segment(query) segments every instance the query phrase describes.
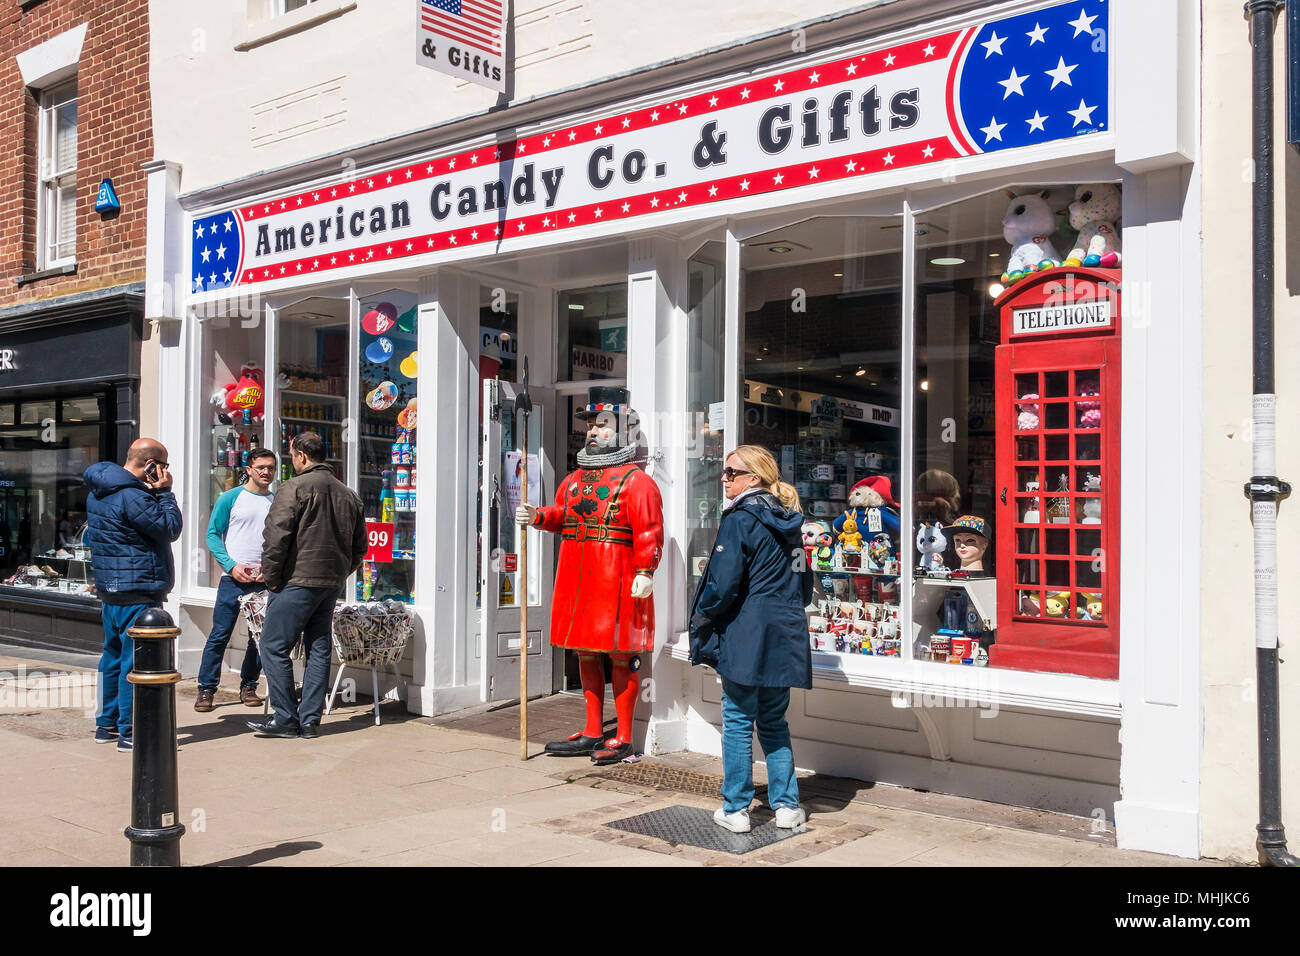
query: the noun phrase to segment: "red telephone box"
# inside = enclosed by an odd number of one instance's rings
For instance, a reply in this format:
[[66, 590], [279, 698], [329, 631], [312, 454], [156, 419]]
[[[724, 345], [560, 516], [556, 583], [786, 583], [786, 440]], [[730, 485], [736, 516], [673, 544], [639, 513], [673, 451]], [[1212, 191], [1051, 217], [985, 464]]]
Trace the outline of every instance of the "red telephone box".
[[997, 594], [998, 624], [996, 641], [989, 650], [991, 666], [1114, 679], [1118, 677], [1120, 354], [1121, 304], [1119, 269], [1054, 269], [1021, 281], [998, 298], [1003, 340], [996, 353]]

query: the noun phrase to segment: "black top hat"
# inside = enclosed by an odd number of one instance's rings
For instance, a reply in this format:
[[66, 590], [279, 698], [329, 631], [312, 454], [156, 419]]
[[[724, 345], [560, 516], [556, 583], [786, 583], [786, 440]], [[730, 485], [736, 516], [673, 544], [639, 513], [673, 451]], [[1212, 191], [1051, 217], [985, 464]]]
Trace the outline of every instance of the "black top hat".
[[621, 416], [636, 416], [630, 405], [630, 394], [627, 388], [610, 386], [594, 386], [589, 388], [588, 405], [575, 410], [575, 418], [589, 419], [603, 412], [607, 412]]

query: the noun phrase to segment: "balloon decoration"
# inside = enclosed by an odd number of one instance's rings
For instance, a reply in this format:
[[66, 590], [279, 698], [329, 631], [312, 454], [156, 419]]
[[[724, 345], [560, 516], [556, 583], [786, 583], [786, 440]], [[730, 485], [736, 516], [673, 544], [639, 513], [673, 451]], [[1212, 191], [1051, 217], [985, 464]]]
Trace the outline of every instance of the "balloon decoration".
[[418, 352], [413, 351], [399, 363], [399, 370], [404, 377], [411, 379], [416, 379], [418, 372]]
[[398, 324], [396, 307], [392, 303], [382, 302], [377, 304], [366, 313], [361, 321], [363, 330], [372, 335], [382, 335]]
[[375, 411], [383, 411], [391, 407], [397, 400], [398, 390], [396, 384], [390, 381], [383, 381], [366, 396], [367, 407]]
[[377, 364], [385, 364], [395, 351], [392, 341], [386, 337], [381, 336], [369, 345], [365, 351], [365, 357], [371, 362]]
[[398, 427], [410, 430], [415, 430], [417, 426], [417, 398], [412, 397], [408, 402], [405, 408], [398, 414], [397, 421]]
[[417, 327], [417, 307], [413, 306], [401, 314], [396, 321], [398, 327], [401, 331], [411, 333], [416, 331]]

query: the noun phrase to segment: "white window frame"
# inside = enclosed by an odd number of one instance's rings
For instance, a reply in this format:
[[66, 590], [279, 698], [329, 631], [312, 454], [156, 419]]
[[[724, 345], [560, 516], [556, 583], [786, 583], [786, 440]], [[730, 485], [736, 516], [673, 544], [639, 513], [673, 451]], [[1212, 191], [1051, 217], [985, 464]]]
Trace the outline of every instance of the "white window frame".
[[[316, 0], [271, 0], [271, 5], [270, 18], [278, 17], [305, 7]], [[290, 3], [297, 4], [293, 6], [288, 6]]]
[[69, 167], [57, 168], [56, 119], [58, 109], [70, 102], [77, 105], [77, 87], [75, 78], [39, 92], [38, 149], [37, 245], [37, 272], [76, 263], [76, 208], [74, 203], [72, 248], [63, 255], [57, 254], [58, 246], [60, 198], [64, 190], [72, 189], [75, 197], [77, 185], [77, 164], [75, 155]]

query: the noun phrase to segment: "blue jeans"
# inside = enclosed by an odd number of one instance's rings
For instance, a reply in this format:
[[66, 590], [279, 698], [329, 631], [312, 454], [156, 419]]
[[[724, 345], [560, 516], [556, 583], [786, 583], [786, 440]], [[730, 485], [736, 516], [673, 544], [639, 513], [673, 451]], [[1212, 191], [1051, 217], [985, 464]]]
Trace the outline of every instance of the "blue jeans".
[[[239, 598], [241, 594], [253, 593], [265, 590], [265, 584], [260, 582], [241, 584], [227, 574], [221, 577], [217, 591], [217, 596], [213, 611], [212, 626], [202, 657], [198, 677], [198, 688], [205, 690], [216, 690], [219, 686], [222, 662], [226, 648], [240, 613]], [[240, 671], [241, 689], [245, 687], [255, 687], [261, 673], [261, 665], [256, 643], [250, 637]]]
[[[298, 726], [319, 723], [324, 707], [330, 669], [332, 620], [335, 601], [339, 593], [338, 588], [309, 588], [287, 585], [280, 592], [270, 594], [260, 643], [261, 657], [267, 680], [269, 700], [278, 723]], [[301, 704], [295, 704], [293, 670], [289, 655], [299, 633], [303, 634], [306, 654]]]
[[98, 667], [100, 679], [99, 702], [96, 718], [96, 727], [110, 729], [116, 728], [121, 736], [131, 737], [133, 724], [133, 685], [127, 680], [133, 665], [133, 639], [126, 633], [141, 612], [148, 607], [159, 605], [140, 604], [134, 605], [116, 605], [102, 604], [101, 617], [105, 635], [103, 649]]
[[789, 731], [785, 716], [790, 696], [789, 688], [761, 687], [737, 684], [722, 678], [722, 714], [723, 718], [722, 751], [724, 775], [722, 790], [725, 812], [730, 813], [748, 809], [754, 795], [752, 743], [755, 726], [766, 758], [768, 777], [768, 803], [774, 809], [781, 807], [798, 808], [799, 797]]

